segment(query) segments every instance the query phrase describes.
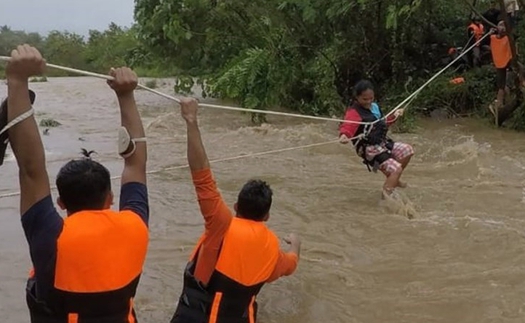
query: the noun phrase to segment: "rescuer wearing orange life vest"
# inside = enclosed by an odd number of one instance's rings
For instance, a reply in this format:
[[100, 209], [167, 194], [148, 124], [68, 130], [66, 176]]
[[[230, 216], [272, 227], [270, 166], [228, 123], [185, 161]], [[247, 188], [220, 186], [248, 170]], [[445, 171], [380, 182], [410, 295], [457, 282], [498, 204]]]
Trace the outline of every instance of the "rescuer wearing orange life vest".
[[250, 180], [242, 187], [234, 208], [237, 216], [233, 215], [223, 200], [217, 188], [201, 138], [197, 122], [197, 100], [184, 98], [181, 103], [181, 113], [187, 124], [188, 160], [201, 211], [205, 221], [205, 231], [196, 245], [184, 272], [184, 286], [171, 323], [256, 323], [257, 308], [256, 297], [263, 285], [294, 272], [299, 261], [300, 243], [298, 237], [292, 234], [284, 240], [292, 246], [290, 252], [280, 251], [279, 240], [275, 234], [267, 228], [264, 222], [268, 220], [272, 201], [272, 190], [265, 182], [258, 180]]
[[[471, 23], [468, 27], [468, 36], [470, 40], [466, 47], [469, 47], [481, 39], [485, 33], [484, 27], [482, 23], [480, 18], [476, 16], [473, 18]], [[482, 49], [486, 50], [486, 46], [483, 46], [480, 41], [472, 50], [472, 57], [473, 61], [472, 63], [475, 68], [481, 65], [481, 53]]]
[[495, 110], [490, 110], [496, 116], [497, 111], [499, 110], [504, 103], [506, 84], [507, 70], [510, 66], [512, 58], [512, 52], [509, 39], [506, 33], [506, 29], [504, 21], [500, 21], [497, 26], [496, 33], [490, 36], [490, 42], [493, 62], [496, 69], [496, 81], [498, 90], [497, 95], [497, 99], [495, 103]]
[[57, 202], [60, 208], [67, 211], [67, 217], [63, 220], [53, 205], [43, 146], [33, 112], [28, 91], [28, 77], [43, 74], [46, 63], [37, 49], [27, 45], [23, 45], [12, 51], [6, 70], [8, 85], [7, 113], [9, 122], [20, 116], [27, 117], [9, 129], [9, 141], [19, 166], [21, 221], [29, 247], [33, 267], [26, 289], [27, 301], [32, 323], [137, 323], [133, 305], [133, 301], [145, 259], [148, 241], [148, 226], [149, 211], [146, 182], [146, 146], [143, 127], [135, 102], [133, 92], [137, 84], [137, 76], [128, 68], [113, 69], [110, 73], [115, 79], [107, 82], [116, 93], [120, 107], [122, 125], [129, 136], [120, 138], [120, 143], [128, 143], [126, 151], [120, 151], [125, 160], [120, 193], [120, 211], [112, 211], [113, 196], [109, 171], [102, 165], [88, 158], [70, 161], [60, 169], [56, 181], [59, 195]]

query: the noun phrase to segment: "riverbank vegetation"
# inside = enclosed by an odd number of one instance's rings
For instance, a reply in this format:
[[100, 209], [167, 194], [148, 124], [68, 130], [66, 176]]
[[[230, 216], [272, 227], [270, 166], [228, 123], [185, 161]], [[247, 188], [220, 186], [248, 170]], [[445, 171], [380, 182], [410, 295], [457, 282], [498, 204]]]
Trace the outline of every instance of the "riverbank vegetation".
[[[235, 1], [199, 0], [162, 1], [158, 0], [136, 0], [135, 16], [136, 24], [128, 29], [112, 24], [104, 31], [90, 31], [88, 38], [66, 32], [53, 31], [46, 36], [12, 30], [7, 26], [0, 28], [0, 55], [6, 55], [17, 43], [26, 42], [39, 48], [49, 62], [105, 74], [111, 66], [130, 65], [143, 77], [177, 77], [175, 91], [186, 94], [195, 82], [202, 85], [206, 96], [232, 100], [247, 108], [270, 109], [285, 107], [301, 113], [341, 117], [351, 97], [351, 88], [360, 78], [368, 78], [376, 84], [378, 100], [387, 112], [398, 104], [448, 63], [448, 48], [465, 46], [470, 14], [466, 1], [450, 0], [429, 1], [417, 0], [333, 0], [241, 0]], [[491, 64], [461, 73], [452, 67], [420, 93], [407, 111], [408, 115], [400, 126], [400, 130], [411, 130], [415, 115], [430, 115], [437, 109], [452, 117], [489, 117], [487, 105], [494, 100], [496, 93], [495, 72]], [[525, 110], [521, 106], [505, 125], [516, 129], [525, 129]], [[484, 12], [490, 5], [479, 0], [475, 7]], [[50, 69], [46, 76], [64, 76], [69, 74]], [[465, 82], [453, 85], [449, 80], [462, 76]], [[254, 116], [254, 122], [264, 122], [264, 116]]]

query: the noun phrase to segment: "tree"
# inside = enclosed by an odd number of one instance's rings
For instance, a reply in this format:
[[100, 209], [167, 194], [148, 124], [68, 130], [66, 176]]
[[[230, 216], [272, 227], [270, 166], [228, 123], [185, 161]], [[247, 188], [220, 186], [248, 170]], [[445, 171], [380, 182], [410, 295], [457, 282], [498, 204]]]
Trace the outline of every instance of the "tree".
[[236, 1], [180, 0], [176, 1], [136, 0], [135, 16], [140, 36], [155, 54], [169, 57], [185, 77], [185, 87], [179, 86], [176, 90], [186, 90], [191, 87], [193, 78], [206, 85], [205, 92], [216, 97], [234, 99], [245, 107], [262, 109], [278, 105], [284, 105], [309, 114], [339, 113], [350, 97], [351, 86], [361, 78], [369, 78], [382, 85], [389, 81], [401, 82], [410, 76], [425, 76], [438, 65], [439, 59], [429, 60], [433, 44], [439, 37], [453, 44], [453, 26], [460, 26], [469, 12], [454, 0], [442, 0], [439, 4], [418, 0], [337, 0], [333, 1], [313, 0], [240, 0]]

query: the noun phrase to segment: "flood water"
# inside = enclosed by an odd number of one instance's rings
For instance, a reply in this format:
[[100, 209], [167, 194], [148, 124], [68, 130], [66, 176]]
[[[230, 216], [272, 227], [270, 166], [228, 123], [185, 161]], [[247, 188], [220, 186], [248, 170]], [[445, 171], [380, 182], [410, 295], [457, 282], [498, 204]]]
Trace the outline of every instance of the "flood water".
[[[525, 211], [525, 135], [491, 128], [486, 121], [464, 120], [421, 121], [415, 134], [393, 134], [394, 139], [410, 142], [417, 152], [402, 178], [410, 184], [401, 193], [405, 201], [400, 208], [380, 201], [383, 175], [370, 173], [350, 149], [338, 143], [315, 147], [215, 163], [212, 167], [222, 193], [228, 204], [233, 205], [238, 191], [248, 178], [261, 178], [271, 183], [275, 196], [269, 226], [280, 236], [296, 231], [303, 239], [302, 259], [295, 274], [264, 287], [259, 296], [259, 323], [364, 322], [450, 323], [525, 322]], [[204, 229], [188, 168], [179, 168], [148, 175], [151, 215], [149, 253], [135, 304], [141, 323], [169, 322], [182, 286], [182, 272], [194, 244]], [[53, 182], [60, 166], [84, 148], [98, 152], [96, 158], [107, 166], [115, 177], [121, 174], [122, 161], [116, 154], [116, 136], [120, 121], [116, 98], [104, 81], [90, 78], [51, 78], [47, 83], [32, 83], [31, 88], [37, 92], [37, 119], [52, 118], [63, 124], [43, 137], [46, 150], [50, 177]], [[200, 112], [201, 129], [210, 160], [328, 141], [337, 137], [337, 123], [269, 116], [269, 125], [251, 127], [249, 115], [203, 108]], [[0, 322], [20, 323], [29, 322], [24, 293], [26, 276], [30, 268], [29, 252], [21, 227], [18, 210], [19, 196], [0, 198]], [[186, 164], [186, 130], [177, 105], [146, 91], [137, 91], [136, 97], [149, 137], [149, 169], [154, 170]], [[1, 168], [0, 195], [18, 191], [17, 167], [10, 157]], [[172, 94], [170, 82], [166, 80], [159, 90]], [[114, 191], [118, 195], [120, 181], [114, 180]], [[0, 97], [6, 97], [6, 87], [0, 87]], [[415, 216], [410, 221], [406, 215], [407, 208]]]

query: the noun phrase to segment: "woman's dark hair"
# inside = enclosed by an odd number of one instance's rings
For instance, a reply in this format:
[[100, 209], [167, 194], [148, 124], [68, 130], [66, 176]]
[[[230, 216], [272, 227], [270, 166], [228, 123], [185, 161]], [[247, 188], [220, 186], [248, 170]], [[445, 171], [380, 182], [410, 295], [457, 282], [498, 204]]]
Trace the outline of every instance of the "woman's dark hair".
[[374, 91], [374, 87], [372, 83], [370, 81], [366, 80], [361, 80], [355, 85], [353, 91], [354, 97], [360, 96], [362, 93], [368, 90], [370, 90]]

